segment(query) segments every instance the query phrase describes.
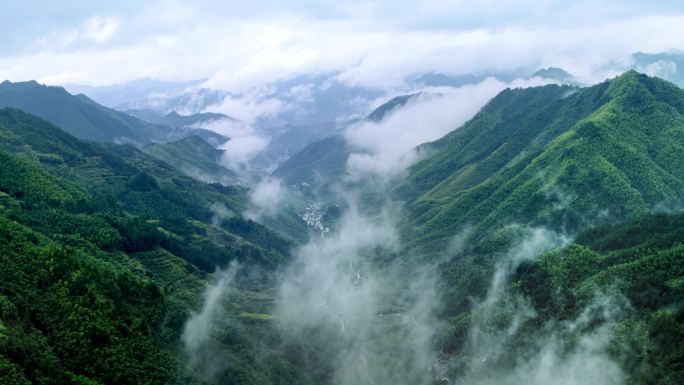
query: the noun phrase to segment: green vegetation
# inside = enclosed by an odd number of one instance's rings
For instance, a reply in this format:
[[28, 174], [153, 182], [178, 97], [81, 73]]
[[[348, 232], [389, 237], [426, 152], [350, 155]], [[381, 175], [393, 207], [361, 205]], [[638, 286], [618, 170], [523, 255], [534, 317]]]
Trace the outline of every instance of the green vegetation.
[[[409, 176], [393, 192], [407, 203], [409, 214], [402, 227], [407, 249], [413, 249], [425, 258], [451, 252], [451, 257], [440, 265], [444, 307], [440, 316], [449, 321], [437, 347], [451, 359], [451, 375], [458, 378], [478, 369], [472, 365], [471, 333], [478, 316], [475, 299], [486, 299], [497, 263], [505, 259], [521, 228], [545, 228], [566, 234], [580, 234], [571, 245], [545, 253], [536, 260], [525, 260], [516, 268], [494, 306], [495, 312], [483, 327], [490, 333], [505, 335], [500, 357], [486, 364], [500, 371], [511, 370], [538, 351], [550, 334], [561, 342], [560, 358], [578, 345], [581, 334], [596, 332], [601, 325], [607, 325], [611, 339], [607, 348], [609, 356], [622, 367], [628, 384], [671, 384], [684, 382], [684, 369], [681, 364], [684, 351], [684, 215], [648, 213], [681, 209], [684, 191], [684, 91], [667, 82], [630, 71], [620, 77], [585, 89], [554, 85], [527, 89], [506, 90], [493, 99], [475, 118], [443, 138], [420, 148], [428, 156], [410, 169]], [[599, 313], [595, 301], [617, 301], [616, 314]], [[461, 234], [467, 240], [450, 251], [455, 234]], [[592, 322], [578, 323], [589, 311], [598, 312]], [[514, 322], [520, 322], [514, 329], [505, 329]], [[527, 305], [533, 313], [520, 313]]]
[[[170, 166], [130, 146], [84, 143], [46, 122], [17, 110], [0, 110], [0, 282], [0, 384], [145, 384], [202, 383], [210, 380], [187, 366], [181, 353], [180, 334], [186, 318], [199, 307], [207, 273], [236, 260], [265, 272], [267, 276], [241, 283], [252, 291], [268, 288], [268, 273], [287, 261], [292, 244], [259, 225], [235, 215], [246, 208], [245, 189], [202, 183], [183, 175]], [[270, 349], [268, 339], [261, 340], [258, 349], [251, 337], [252, 331], [265, 329], [268, 308], [236, 307], [229, 331], [233, 339], [241, 341], [240, 348], [229, 348], [231, 357], [242, 365], [236, 383], [269, 383], [276, 378], [263, 374], [287, 372], [278, 383], [303, 383], [302, 377], [276, 352], [275, 338]], [[221, 204], [231, 217], [223, 228], [214, 225], [211, 205]], [[252, 366], [254, 354], [264, 354], [273, 348], [268, 360]], [[236, 298], [227, 299], [228, 304], [243, 301], [239, 291]], [[231, 368], [225, 375], [235, 375]]]
[[[604, 342], [606, 354], [623, 369], [626, 384], [674, 384], [684, 382], [684, 367], [681, 362], [684, 346], [684, 214], [654, 214], [640, 217], [620, 224], [598, 227], [581, 233], [571, 245], [544, 253], [538, 258], [525, 260], [513, 271], [503, 292], [491, 306], [493, 313], [484, 325], [480, 320], [476, 327], [498, 335], [500, 354], [486, 364], [494, 370], [506, 373], [536, 353], [546, 344], [557, 344], [553, 354], [564, 360], [580, 342], [583, 333], [600, 333], [601, 337], [596, 337], [594, 352], [600, 351], [598, 345]], [[444, 316], [450, 321], [439, 341], [439, 349], [448, 353], [453, 364], [450, 375], [457, 378], [477, 368], [471, 356], [474, 347], [469, 339], [471, 329], [478, 316], [478, 309], [472, 307], [472, 296], [469, 303], [453, 298], [446, 307]], [[492, 266], [475, 253], [467, 251], [444, 275], [459, 283], [449, 289], [484, 298]]]
[[117, 142], [144, 143], [165, 138], [170, 130], [166, 127], [148, 123], [121, 112], [116, 111], [100, 105], [91, 100], [84, 95], [73, 96], [61, 87], [50, 87], [41, 85], [34, 81], [13, 83], [6, 81], [0, 84], [0, 108], [5, 107], [17, 108], [42, 118], [62, 128], [67, 132], [79, 138], [104, 142]]
[[[145, 147], [84, 142], [38, 118], [15, 109], [1, 109], [0, 114], [0, 384], [309, 384], [329, 381], [335, 369], [327, 360], [338, 352], [316, 350], [312, 342], [285, 340], [274, 327], [273, 304], [275, 276], [290, 262], [290, 250], [309, 235], [304, 224], [287, 211], [263, 223], [290, 236], [289, 240], [238, 214], [248, 208], [247, 188], [198, 181], [195, 173], [233, 177], [215, 164], [220, 152], [198, 137]], [[446, 326], [437, 340], [437, 349], [448, 364], [449, 376], [458, 378], [474, 371], [470, 334], [479, 316], [477, 304], [488, 295], [492, 275], [526, 228], [546, 228], [564, 234], [579, 234], [569, 245], [543, 253], [539, 258], [521, 258], [507, 273], [492, 316], [483, 323], [487, 332], [508, 332], [496, 361], [487, 363], [504, 371], [533, 356], [550, 334], [561, 341], [560, 358], [580, 344], [580, 336], [607, 327], [607, 354], [624, 369], [627, 384], [672, 384], [684, 382], [684, 214], [653, 214], [662, 210], [680, 210], [684, 199], [684, 91], [664, 81], [632, 72], [585, 89], [557, 85], [503, 91], [464, 126], [419, 150], [426, 156], [409, 170], [408, 177], [390, 191], [404, 202], [409, 212], [402, 224], [403, 249], [380, 255], [367, 251], [378, 272], [396, 259], [404, 269], [398, 286], [411, 285], [422, 262], [433, 264], [439, 256], [438, 282], [443, 304], [437, 313]], [[276, 174], [291, 185], [342, 175], [349, 152], [342, 137], [315, 142], [283, 164]], [[180, 343], [185, 322], [200, 311], [209, 273], [237, 261], [248, 270], [219, 301], [220, 316], [214, 318], [201, 351], [187, 352]], [[383, 312], [373, 323], [373, 333], [390, 351], [401, 332], [391, 318], [402, 312], [399, 298], [379, 305]], [[596, 311], [596, 298], [615, 301], [616, 313]], [[33, 92], [38, 85], [27, 83], [12, 92]], [[592, 310], [591, 322], [576, 322]], [[534, 310], [516, 319], [521, 308]], [[111, 140], [110, 134], [92, 139]], [[43, 87], [40, 92], [62, 92]]]
[[336, 136], [317, 141], [310, 144], [283, 163], [273, 174], [282, 179], [287, 185], [294, 185], [303, 183], [314, 184], [314, 183], [323, 185], [327, 182], [333, 181], [344, 175], [346, 168], [346, 163], [350, 153], [344, 138]]
[[480, 111], [475, 118], [438, 141], [424, 145], [420, 150], [431, 155], [411, 168], [409, 177], [394, 192], [407, 203], [410, 213], [405, 232], [414, 246], [428, 245], [427, 250], [435, 250], [457, 232], [469, 226], [479, 235], [512, 223], [534, 226], [545, 226], [571, 233], [589, 226], [632, 218], [658, 207], [680, 207], [684, 194], [684, 91], [669, 83], [631, 71], [615, 79], [584, 89], [551, 85], [527, 89], [505, 90]]
[[213, 147], [201, 138], [196, 136], [192, 136], [170, 143], [157, 143], [146, 146], [143, 151], [148, 154], [157, 158], [182, 171], [187, 175], [191, 176], [199, 180], [224, 183], [237, 181], [237, 177], [235, 173], [220, 165], [219, 162], [223, 150], [219, 150]]
[[630, 302], [631, 309], [611, 326], [615, 337], [611, 343], [614, 356], [624, 367], [630, 384], [663, 384], [682, 383], [684, 379], [683, 355], [684, 351], [684, 215], [659, 214], [640, 218], [619, 225], [594, 229], [581, 235], [574, 245], [544, 254], [538, 261], [526, 263], [520, 266], [511, 284], [511, 290], [522, 293], [531, 300], [540, 316], [532, 322], [538, 325], [551, 319], [560, 320], [577, 318], [593, 299], [595, 292], [618, 292]]

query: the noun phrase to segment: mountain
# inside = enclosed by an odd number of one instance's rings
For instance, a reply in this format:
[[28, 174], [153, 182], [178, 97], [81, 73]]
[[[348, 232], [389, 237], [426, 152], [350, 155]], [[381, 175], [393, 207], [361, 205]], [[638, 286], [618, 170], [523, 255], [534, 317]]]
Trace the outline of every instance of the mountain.
[[151, 92], [140, 98], [133, 98], [115, 107], [120, 110], [151, 110], [162, 116], [173, 111], [186, 115], [190, 115], [209, 110], [227, 111], [227, 114], [237, 116], [237, 112], [230, 112], [233, 105], [276, 106], [270, 113], [261, 115], [252, 123], [256, 126], [262, 128], [282, 127], [286, 125], [304, 126], [357, 118], [366, 114], [374, 100], [383, 96], [385, 92], [377, 89], [351, 85], [337, 78], [340, 73], [328, 73], [317, 75], [303, 75], [266, 84], [237, 93], [216, 89], [191, 87], [174, 92]]
[[[227, 312], [222, 320], [231, 324], [230, 342], [221, 349], [220, 359], [236, 363], [219, 375], [234, 376], [230, 383], [307, 383], [306, 375], [281, 354], [278, 340], [268, 337], [269, 327], [263, 315], [270, 300], [270, 274], [290, 259], [289, 251], [293, 244], [258, 224], [239, 217], [248, 202], [244, 188], [201, 183], [129, 145], [99, 144], [80, 140], [45, 121], [15, 109], [1, 109], [0, 114], [0, 314], [0, 382], [12, 384], [139, 384], [143, 383], [206, 384], [206, 375], [187, 366], [181, 353], [180, 338], [184, 321], [200, 307], [200, 295], [206, 286], [208, 274], [235, 261], [264, 272], [236, 283], [236, 290], [227, 302], [235, 311]], [[253, 335], [265, 336], [253, 345]], [[300, 232], [306, 233], [303, 223]]]
[[4, 80], [0, 85], [0, 107], [11, 107], [20, 109], [44, 119], [60, 127], [76, 137], [83, 139], [104, 142], [146, 143], [154, 141], [163, 141], [170, 130], [165, 127], [145, 122], [131, 116], [100, 105], [83, 95], [71, 95], [64, 88], [41, 85], [34, 81], [12, 83]]
[[147, 109], [153, 110], [157, 113], [164, 115], [172, 111], [176, 111], [186, 114], [191, 114], [200, 112], [205, 110], [209, 107], [222, 103], [225, 98], [232, 94], [224, 91], [206, 88], [198, 88], [195, 86], [187, 88], [168, 90], [161, 92], [147, 92], [140, 95], [132, 95], [126, 98], [125, 101], [112, 107], [122, 111]]
[[423, 94], [424, 93], [413, 93], [415, 94], [401, 95], [393, 98], [388, 101], [375, 109], [368, 115], [366, 119], [377, 123], [383, 120], [391, 113], [400, 108], [404, 106], [410, 101]]
[[408, 178], [394, 191], [408, 203], [411, 233], [414, 244], [445, 240], [467, 227], [484, 230], [515, 223], [532, 226], [546, 226], [563, 231], [571, 232], [593, 225], [628, 219], [661, 207], [680, 207], [684, 198], [684, 134], [684, 91], [668, 82], [631, 71], [617, 78], [583, 89], [554, 85], [525, 89], [505, 90], [487, 104], [473, 119], [440, 140], [422, 146], [419, 151], [431, 155], [411, 167]]
[[339, 124], [335, 122], [323, 122], [315, 124], [295, 125], [288, 124], [284, 126], [265, 129], [268, 134], [272, 136], [272, 139], [267, 147], [266, 152], [274, 156], [287, 157], [299, 151], [308, 144], [320, 139], [326, 138], [339, 132]]
[[[684, 215], [659, 213], [640, 216], [627, 221], [593, 228], [580, 233], [571, 244], [544, 252], [540, 256], [523, 260], [509, 272], [498, 296], [489, 298], [491, 314], [482, 313], [483, 308], [473, 307], [474, 298], [487, 297], [492, 288], [485, 277], [495, 274], [484, 260], [467, 252], [443, 271], [449, 290], [455, 290], [447, 301], [448, 310], [444, 317], [450, 319], [447, 333], [440, 338], [439, 349], [449, 352], [451, 362], [460, 363], [448, 369], [449, 378], [477, 377], [498, 378], [502, 382], [524, 367], [537, 376], [550, 366], [552, 372], [567, 364], [584, 363], [579, 367], [596, 377], [590, 366], [602, 361], [601, 371], [617, 363], [620, 379], [629, 384], [656, 384], [679, 383], [684, 379], [681, 357], [684, 347]], [[480, 353], [476, 361], [471, 357], [478, 347], [468, 340], [474, 327], [481, 333], [496, 337], [494, 354]], [[573, 368], [567, 374], [574, 378], [584, 376]], [[465, 300], [454, 294], [468, 292], [470, 296]], [[588, 349], [582, 348], [582, 340], [593, 345]], [[553, 350], [559, 342], [564, 348], [559, 351]], [[609, 382], [617, 375], [608, 374]]]
[[151, 123], [162, 125], [175, 128], [201, 127], [203, 124], [207, 124], [221, 120], [236, 121], [236, 119], [226, 115], [218, 113], [212, 113], [208, 112], [204, 113], [196, 113], [188, 115], [182, 115], [174, 111], [172, 111], [164, 115], [149, 109], [141, 109], [139, 110], [125, 110], [124, 112], [130, 115]]
[[280, 178], [289, 185], [314, 184], [317, 180], [322, 179], [328, 180], [338, 178], [344, 175], [346, 168], [346, 163], [350, 153], [346, 140], [341, 136], [333, 136], [312, 143], [282, 163], [273, 173], [273, 175]]
[[140, 110], [126, 110], [125, 113], [147, 122], [173, 128], [173, 129], [167, 136], [167, 141], [173, 141], [192, 136], [198, 136], [213, 146], [218, 147], [225, 143], [229, 138], [209, 129], [203, 128], [222, 121], [233, 122], [237, 122], [237, 120], [224, 114], [214, 113], [198, 113], [190, 115], [182, 115], [172, 111], [165, 115], [160, 114], [155, 111], [146, 109]]
[[202, 124], [214, 122], [220, 120], [236, 121], [237, 120], [224, 114], [207, 112], [203, 113], [198, 113], [190, 115], [181, 115], [172, 110], [162, 118], [165, 125], [178, 128], [183, 127], [201, 126]]
[[684, 86], [684, 52], [680, 50], [670, 50], [665, 52], [653, 53], [636, 52], [630, 56], [633, 62], [632, 67], [638, 71], [647, 73], [647, 74], [660, 77], [670, 81], [680, 86]]
[[[396, 351], [421, 339], [436, 354], [410, 376], [416, 383], [547, 383], [547, 377], [558, 374], [590, 384], [598, 371], [627, 384], [670, 384], [684, 381], [681, 359], [684, 348], [684, 214], [680, 214], [684, 192], [684, 91], [671, 83], [631, 71], [589, 88], [560, 85], [504, 90], [471, 120], [439, 140], [418, 147], [421, 158], [401, 181], [379, 193], [402, 201], [401, 246], [386, 249], [366, 239], [376, 237], [375, 224], [359, 239], [353, 233], [332, 236], [305, 249], [316, 263], [290, 256], [297, 243], [239, 215], [249, 206], [247, 188], [200, 182], [184, 175], [178, 167], [187, 164], [212, 172], [219, 151], [198, 137], [143, 147], [82, 141], [46, 121], [16, 109], [0, 109], [0, 383], [17, 384], [315, 384], [336, 383], [339, 357], [358, 363], [344, 368], [370, 368], [375, 379], [416, 360], [423, 350]], [[304, 278], [339, 280], [346, 291], [342, 308], [326, 314], [295, 314], [312, 332], [285, 337], [274, 307], [283, 270], [301, 265]], [[343, 175], [350, 149], [339, 134], [310, 144], [274, 172], [290, 185]], [[291, 234], [309, 233], [301, 221], [292, 216], [280, 220]], [[407, 97], [389, 101], [375, 116], [381, 119], [411, 99]], [[189, 333], [204, 345], [191, 351], [183, 344]], [[230, 275], [234, 261], [245, 267], [245, 274]], [[329, 275], [330, 261], [339, 262], [340, 275]], [[415, 309], [407, 309], [402, 295], [417, 299]], [[307, 281], [303, 287], [313, 292], [319, 287]], [[322, 303], [338, 292], [321, 295]], [[420, 275], [430, 276], [425, 289]], [[356, 308], [349, 298], [363, 300]], [[309, 212], [317, 221], [318, 207]]]
[[98, 103], [111, 108], [116, 108], [121, 105], [132, 100], [138, 100], [153, 95], [160, 95], [183, 92], [185, 89], [198, 87], [208, 79], [203, 79], [183, 81], [166, 81], [143, 78], [120, 84], [116, 84], [107, 86], [92, 86], [73, 84], [66, 84], [65, 87], [71, 94], [84, 94]]
[[181, 171], [185, 174], [191, 176], [196, 179], [216, 183], [236, 183], [238, 179], [237, 175], [233, 172], [220, 165], [219, 160], [224, 151], [217, 149], [206, 141], [198, 136], [191, 136], [174, 142], [151, 144], [143, 148], [144, 152], [167, 163]]
[[463, 85], [476, 83], [480, 82], [486, 78], [486, 76], [470, 75], [464, 75], [456, 77], [451, 77], [442, 73], [430, 72], [416, 78], [413, 82], [428, 87], [459, 87]]
[[531, 77], [538, 77], [555, 80], [561, 83], [572, 84], [576, 83], [573, 76], [564, 70], [560, 68], [556, 67], [548, 67], [537, 70]]
[[[443, 303], [440, 316], [447, 324], [437, 343], [437, 350], [443, 352], [444, 376], [462, 383], [487, 379], [484, 383], [528, 383], [528, 377], [569, 364], [586, 368], [603, 360], [616, 365], [625, 384], [678, 383], [684, 380], [684, 371], [679, 363], [683, 350], [684, 278], [684, 216], [681, 212], [684, 195], [684, 91], [667, 81], [632, 71], [588, 88], [553, 85], [523, 89], [507, 89], [490, 101], [473, 119], [437, 141], [418, 147], [425, 158], [410, 168], [406, 180], [399, 182], [392, 193], [408, 208], [402, 226], [403, 250], [398, 258], [413, 271], [425, 263], [437, 263]], [[567, 372], [572, 378], [582, 377], [574, 368]]]
[[[352, 151], [343, 136], [338, 134], [320, 139], [309, 143], [280, 164], [273, 174], [283, 179], [288, 185], [315, 184], [324, 184], [328, 181], [335, 180], [345, 175], [347, 161]], [[393, 98], [373, 110], [365, 119], [376, 123], [380, 122], [393, 112], [402, 107], [422, 93], [402, 95]]]
[[466, 85], [479, 83], [488, 78], [495, 78], [501, 81], [512, 81], [518, 78], [524, 77], [526, 74], [520, 71], [506, 73], [502, 72], [494, 72], [474, 74], [454, 75], [448, 75], [438, 72], [431, 72], [421, 75], [410, 81], [413, 85], [425, 87], [455, 87], [457, 88]]
[[541, 68], [533, 73], [523, 71], [518, 71], [507, 73], [466, 74], [466, 75], [451, 76], [437, 72], [431, 72], [420, 76], [412, 80], [411, 83], [417, 86], [430, 87], [453, 87], [457, 88], [466, 85], [479, 83], [488, 78], [494, 78], [504, 82], [510, 82], [514, 80], [523, 78], [540, 77], [550, 79], [561, 83], [576, 84], [574, 77], [563, 69], [556, 67]]

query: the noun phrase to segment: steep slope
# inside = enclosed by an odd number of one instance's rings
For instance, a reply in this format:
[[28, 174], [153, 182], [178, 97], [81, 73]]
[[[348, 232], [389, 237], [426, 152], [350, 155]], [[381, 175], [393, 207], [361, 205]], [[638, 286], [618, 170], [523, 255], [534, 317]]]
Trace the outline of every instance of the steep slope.
[[[328, 181], [332, 181], [344, 175], [347, 161], [352, 150], [342, 135], [333, 135], [314, 141], [302, 148], [291, 156], [276, 169], [273, 174], [281, 178], [289, 185], [308, 184], [324, 184]], [[365, 119], [376, 123], [380, 122], [390, 114], [416, 98], [420, 93], [404, 95], [395, 97], [373, 110]]]
[[11, 107], [20, 109], [44, 119], [60, 127], [69, 133], [79, 138], [102, 142], [116, 142], [145, 143], [153, 141], [165, 140], [166, 136], [170, 130], [165, 127], [144, 122], [131, 116], [100, 105], [83, 95], [73, 96], [61, 87], [51, 87], [38, 84], [34, 81], [13, 83], [6, 81], [0, 83], [0, 107]]
[[300, 151], [308, 145], [319, 140], [324, 139], [337, 134], [339, 130], [336, 122], [322, 122], [322, 123], [298, 125], [287, 125], [280, 127], [269, 128], [264, 131], [272, 138], [264, 152], [270, 157], [279, 162], [290, 157]]
[[[527, 383], [535, 381], [546, 383], [557, 377], [557, 373], [565, 373], [570, 384], [584, 378], [607, 384], [617, 378], [624, 384], [660, 384], [681, 383], [684, 379], [684, 368], [681, 364], [684, 343], [684, 214], [651, 214], [613, 225], [597, 227], [582, 233], [570, 245], [550, 250], [534, 258], [527, 249], [522, 260], [497, 266], [466, 251], [448, 268], [440, 270], [452, 289], [443, 313], [449, 324], [439, 341], [439, 349], [448, 354], [447, 376], [463, 383], [469, 383], [468, 379], [486, 378], [485, 383]], [[494, 289], [495, 277], [502, 286]], [[603, 382], [595, 379], [600, 376], [607, 377]], [[601, 369], [597, 372], [591, 368], [595, 365]]]
[[584, 89], [554, 86], [504, 91], [494, 99], [472, 120], [443, 138], [420, 148], [428, 157], [412, 167], [408, 179], [395, 192], [409, 202], [411, 235], [415, 243], [444, 240], [471, 225], [482, 231], [507, 224], [543, 225], [570, 232], [591, 225], [630, 218], [661, 206], [680, 207], [683, 198], [684, 178], [684, 91], [662, 80], [645, 76], [632, 71], [612, 80]]
[[142, 151], [161, 160], [178, 169], [184, 173], [197, 179], [209, 182], [233, 182], [237, 181], [237, 177], [235, 173], [223, 167], [219, 164], [219, 160], [223, 151], [215, 148], [198, 136], [191, 136], [174, 142], [164, 143], [157, 143], [146, 146]]
[[[39, 165], [51, 175], [82, 187], [90, 194], [99, 199], [113, 199], [130, 214], [151, 219], [172, 233], [177, 230], [187, 235], [187, 246], [203, 248], [213, 242], [204, 237], [192, 236], [206, 232], [204, 225], [217, 221], [214, 206], [222, 205], [222, 217], [236, 217], [247, 208], [247, 197], [245, 188], [202, 183], [185, 176], [169, 165], [146, 154], [131, 146], [123, 145], [111, 145], [105, 146], [81, 141], [41, 120], [18, 110], [4, 109], [0, 111], [0, 150], [17, 154]], [[225, 253], [188, 255], [191, 262], [211, 272]]]
[[156, 111], [149, 109], [133, 109], [131, 110], [122, 111], [141, 120], [156, 124], [174, 128], [185, 128], [198, 127], [218, 121], [226, 120], [227, 121], [237, 122], [237, 120], [229, 116], [223, 114], [206, 112], [207, 113], [196, 113], [188, 115], [182, 115], [174, 111], [172, 111], [164, 115]]
[[[681, 359], [684, 352], [684, 231], [684, 215], [657, 214], [643, 217], [613, 226], [597, 228], [579, 236], [575, 244], [543, 255], [538, 261], [525, 263], [518, 268], [508, 290], [523, 295], [530, 300], [539, 314], [539, 318], [529, 321], [530, 325], [538, 325], [551, 319], [573, 320], [596, 300], [596, 293], [605, 293], [603, 300], [612, 293], [619, 292], [630, 304], [612, 322], [613, 339], [612, 346], [633, 348], [616, 349], [613, 358], [621, 364], [627, 377], [626, 383], [645, 384], [681, 383], [684, 379], [684, 367]], [[534, 327], [518, 329], [520, 336], [516, 341], [533, 341]], [[512, 352], [525, 350], [525, 342], [516, 347], [511, 347]]]
[[[104, 146], [79, 140], [40, 119], [12, 108], [0, 111], [0, 283], [0, 383], [77, 384], [205, 383], [210, 379], [189, 368], [178, 352], [183, 323], [198, 306], [208, 273], [235, 260], [262, 273], [261, 277], [246, 278], [227, 301], [232, 310], [225, 315], [232, 328], [231, 343], [215, 342], [221, 346], [222, 357], [234, 362], [219, 373], [235, 383], [306, 383], [305, 375], [279, 354], [277, 341], [264, 337], [256, 346], [250, 335], [270, 333], [268, 322], [255, 323], [251, 314], [268, 312], [270, 273], [288, 259], [291, 244], [256, 223], [237, 217], [247, 199], [241, 189], [201, 183], [183, 176], [173, 168], [130, 146]], [[220, 218], [211, 210], [214, 205], [222, 205]], [[263, 360], [251, 359], [259, 353]], [[261, 301], [248, 301], [256, 295]]]
[[421, 95], [421, 93], [415, 93], [413, 94], [403, 95], [395, 97], [391, 99], [387, 102], [378, 107], [369, 114], [366, 119], [370, 120], [377, 123], [381, 121], [391, 113], [400, 108], [404, 106], [410, 101]]
[[279, 168], [274, 171], [273, 175], [283, 179], [287, 185], [296, 185], [304, 183], [313, 183], [322, 178], [334, 178], [342, 176], [344, 174], [349, 153], [346, 141], [342, 136], [334, 136], [317, 141], [310, 144], [281, 164]]

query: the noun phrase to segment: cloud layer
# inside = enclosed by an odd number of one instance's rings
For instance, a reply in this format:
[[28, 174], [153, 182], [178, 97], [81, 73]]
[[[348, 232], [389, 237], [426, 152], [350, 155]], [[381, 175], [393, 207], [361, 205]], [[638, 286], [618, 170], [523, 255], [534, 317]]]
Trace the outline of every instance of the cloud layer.
[[421, 144], [436, 140], [460, 126], [470, 119], [493, 97], [507, 87], [525, 87], [542, 85], [546, 82], [541, 79], [520, 80], [509, 83], [499, 81], [493, 78], [489, 78], [477, 84], [453, 88], [448, 87], [428, 89], [413, 98], [404, 106], [392, 112], [380, 122], [366, 121], [353, 125], [346, 130], [345, 137], [352, 147], [359, 150], [350, 156], [347, 166], [349, 174], [354, 177], [366, 174], [384, 177], [391, 177], [404, 170], [419, 158], [415, 148]]
[[601, 4], [585, 1], [571, 3], [530, 0], [502, 4], [489, 1], [472, 3], [435, 0], [404, 5], [382, 1], [337, 3], [329, 2], [269, 2], [251, 6], [228, 2], [163, 2], [140, 5], [129, 3], [97, 9], [87, 6], [70, 16], [54, 10], [54, 21], [48, 22], [29, 14], [28, 5], [16, 6], [19, 19], [24, 8], [26, 15], [23, 25], [8, 19], [1, 29], [9, 42], [0, 51], [0, 77], [15, 80], [36, 79], [49, 83], [109, 84], [145, 77], [169, 79], [209, 78], [207, 86], [237, 91], [301, 74], [340, 71], [339, 79], [352, 84], [385, 88], [399, 85], [408, 74], [433, 70], [456, 74], [527, 69], [550, 65], [563, 66], [581, 79], [592, 81], [607, 74], [606, 63], [623, 60], [636, 50], [657, 51], [684, 46], [684, 8], [677, 4], [650, 4], [646, 7], [636, 2], [608, 2]]

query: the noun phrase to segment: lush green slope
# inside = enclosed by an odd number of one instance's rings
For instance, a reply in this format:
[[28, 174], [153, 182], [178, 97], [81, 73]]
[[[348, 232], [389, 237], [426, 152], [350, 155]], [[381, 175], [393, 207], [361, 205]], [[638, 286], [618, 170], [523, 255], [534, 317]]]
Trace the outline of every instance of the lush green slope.
[[146, 146], [143, 151], [148, 154], [162, 160], [180, 170], [186, 174], [200, 180], [225, 183], [234, 182], [238, 179], [235, 173], [227, 169], [219, 164], [219, 160], [223, 151], [215, 148], [201, 138], [196, 136], [191, 136], [174, 142], [166, 143], [157, 143]]
[[667, 82], [629, 71], [618, 78], [584, 89], [554, 86], [504, 91], [496, 97], [472, 120], [440, 140], [423, 146], [421, 150], [429, 156], [411, 168], [409, 177], [395, 192], [409, 203], [410, 217], [407, 229], [414, 244], [445, 240], [468, 226], [473, 226], [478, 230], [491, 230], [510, 223], [549, 227], [570, 232], [595, 224], [613, 222], [636, 216], [658, 207], [680, 207], [684, 194], [684, 91]]
[[[682, 358], [684, 351], [684, 214], [652, 214], [617, 224], [598, 227], [581, 233], [572, 244], [546, 252], [536, 259], [523, 259], [502, 279], [505, 285], [497, 296], [491, 297], [492, 285], [489, 279], [495, 268], [483, 253], [472, 250], [462, 252], [457, 260], [441, 272], [449, 290], [443, 316], [450, 320], [437, 346], [450, 358], [450, 376], [458, 379], [471, 376], [479, 371], [491, 379], [500, 374], [501, 382], [508, 383], [522, 367], [533, 376], [559, 373], [557, 362], [570, 365], [579, 350], [587, 362], [570, 370], [567, 375], [576, 378], [578, 369], [592, 372], [592, 366], [609, 359], [617, 364], [624, 375], [624, 384], [678, 384], [684, 381]], [[480, 348], [473, 339], [473, 329], [495, 337], [496, 349], [484, 358], [472, 357]], [[469, 298], [457, 298], [457, 293], [468, 293]], [[489, 298], [479, 303], [474, 298]]]
[[167, 137], [168, 140], [175, 140], [184, 138], [190, 136], [198, 136], [213, 146], [218, 147], [226, 142], [228, 138], [211, 130], [199, 128], [220, 121], [225, 121], [238, 122], [235, 119], [226, 115], [217, 113], [198, 113], [190, 115], [181, 115], [173, 111], [165, 115], [162, 115], [154, 111], [146, 109], [138, 110], [126, 110], [122, 112], [147, 122], [159, 125], [170, 127], [174, 129]]
[[531, 300], [540, 317], [530, 321], [530, 328], [522, 327], [520, 341], [528, 340], [530, 332], [535, 326], [550, 320], [571, 320], [580, 316], [599, 293], [619, 292], [630, 304], [611, 326], [614, 338], [611, 344], [613, 357], [621, 364], [627, 375], [627, 383], [642, 384], [671, 384], [684, 382], [684, 229], [684, 215], [670, 215], [661, 214], [639, 218], [616, 226], [597, 228], [581, 235], [574, 245], [543, 255], [538, 261], [525, 263], [519, 267], [510, 285], [510, 291], [520, 293]]
[[[171, 167], [130, 146], [104, 146], [80, 141], [46, 122], [17, 110], [0, 109], [0, 383], [73, 384], [121, 384], [200, 383], [207, 379], [192, 371], [179, 354], [179, 339], [183, 323], [199, 304], [207, 273], [234, 260], [268, 273], [287, 260], [291, 244], [256, 223], [234, 216], [219, 227], [210, 206], [221, 204], [223, 216], [242, 211], [246, 199], [241, 189], [205, 184], [184, 176]], [[277, 379], [281, 383], [302, 383], [306, 381], [277, 351], [275, 338], [260, 340], [257, 348], [250, 333], [268, 333], [269, 325], [239, 318], [239, 314], [250, 314], [247, 303], [230, 315], [233, 341], [241, 341], [239, 347], [217, 340], [217, 344], [237, 364], [225, 368], [221, 375], [234, 377], [237, 384], [271, 383]], [[251, 278], [242, 283], [252, 294], [269, 288], [268, 274], [260, 279]], [[269, 354], [269, 360], [255, 362], [252, 358], [257, 354]], [[244, 300], [241, 290], [228, 303]], [[268, 290], [260, 295], [269, 299]]]
[[[412, 167], [407, 178], [393, 192], [407, 203], [409, 213], [404, 224], [405, 246], [421, 252], [406, 252], [411, 267], [441, 256], [439, 267], [443, 304], [439, 314], [448, 322], [437, 344], [455, 381], [500, 377], [501, 383], [514, 383], [521, 370], [528, 373], [556, 372], [556, 362], [571, 363], [582, 354], [594, 364], [607, 357], [618, 364], [628, 384], [667, 384], [684, 382], [683, 358], [684, 254], [684, 214], [648, 214], [664, 210], [681, 211], [684, 185], [684, 91], [670, 83], [631, 71], [619, 77], [585, 89], [555, 86], [507, 90], [498, 95], [469, 122], [438, 141], [421, 146], [424, 159]], [[543, 244], [516, 249], [525, 233], [550, 229], [565, 234], [581, 234], [568, 246], [545, 253], [535, 259], [535, 248]], [[482, 353], [488, 344], [496, 344], [494, 350]], [[590, 352], [583, 351], [588, 340], [593, 344]], [[482, 333], [493, 339], [476, 340]]]
[[390, 114], [400, 108], [404, 106], [410, 101], [421, 95], [421, 93], [416, 93], [414, 94], [402, 95], [395, 97], [378, 107], [374, 110], [368, 115], [367, 119], [377, 123], [383, 120]]
[[284, 162], [273, 174], [273, 175], [283, 179], [287, 185], [295, 185], [305, 183], [311, 184], [321, 180], [329, 181], [344, 175], [346, 168], [346, 163], [349, 156], [349, 152], [348, 147], [344, 138], [340, 136], [335, 136], [314, 142], [307, 146]]
[[83, 95], [73, 96], [61, 87], [50, 87], [38, 84], [34, 81], [13, 83], [6, 81], [0, 84], [0, 107], [14, 107], [35, 115], [44, 119], [62, 128], [67, 132], [79, 138], [103, 142], [146, 143], [152, 141], [164, 140], [168, 134], [170, 130], [165, 127], [144, 122], [131, 116], [100, 105]]

